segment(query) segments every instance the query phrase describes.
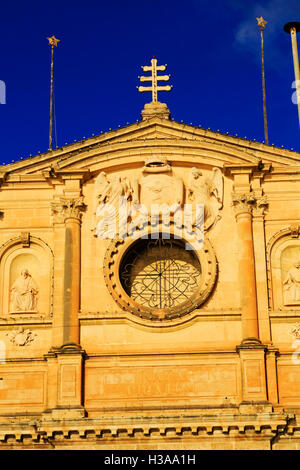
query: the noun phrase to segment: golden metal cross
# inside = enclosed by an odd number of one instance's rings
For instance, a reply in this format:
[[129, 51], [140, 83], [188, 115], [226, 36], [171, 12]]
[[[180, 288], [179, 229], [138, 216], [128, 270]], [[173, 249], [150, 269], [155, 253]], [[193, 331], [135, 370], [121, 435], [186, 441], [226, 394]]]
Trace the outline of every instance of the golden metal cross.
[[152, 72], [150, 76], [140, 76], [138, 77], [141, 82], [152, 82], [152, 86], [147, 87], [143, 86], [136, 87], [140, 93], [141, 92], [152, 91], [152, 102], [157, 102], [157, 91], [171, 91], [172, 86], [168, 85], [164, 86], [158, 86], [156, 81], [167, 81], [170, 79], [170, 75], [160, 75], [162, 76], [157, 75], [157, 71], [162, 71], [166, 70], [166, 65], [157, 66], [157, 61], [154, 57], [151, 61], [151, 66], [142, 66], [143, 72]]

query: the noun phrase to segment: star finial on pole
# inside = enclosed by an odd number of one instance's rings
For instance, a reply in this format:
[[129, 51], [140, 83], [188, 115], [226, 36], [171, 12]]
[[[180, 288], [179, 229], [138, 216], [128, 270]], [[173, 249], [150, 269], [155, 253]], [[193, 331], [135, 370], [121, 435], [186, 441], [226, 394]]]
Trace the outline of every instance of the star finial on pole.
[[60, 40], [56, 38], [55, 37], [54, 35], [50, 37], [47, 37], [48, 41], [48, 44], [52, 46], [52, 47], [55, 46], [57, 47], [58, 42], [60, 42]]
[[256, 18], [258, 25], [258, 27], [259, 25], [261, 30], [263, 30], [264, 29], [266, 24], [267, 24], [267, 21], [264, 20], [262, 16], [260, 18]]

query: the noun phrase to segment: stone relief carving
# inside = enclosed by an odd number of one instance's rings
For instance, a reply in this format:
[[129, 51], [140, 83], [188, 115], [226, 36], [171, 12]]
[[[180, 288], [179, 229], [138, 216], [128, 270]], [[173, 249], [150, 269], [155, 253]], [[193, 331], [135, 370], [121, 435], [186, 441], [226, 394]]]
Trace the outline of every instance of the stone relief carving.
[[173, 216], [178, 209], [182, 206], [184, 197], [184, 185], [182, 179], [173, 175], [171, 166], [164, 156], [159, 155], [157, 156], [152, 156], [145, 160], [145, 164], [142, 170], [142, 174], [139, 178], [135, 178], [133, 182], [134, 198], [134, 205], [131, 212], [131, 218], [132, 222], [130, 229], [137, 226], [140, 227], [144, 226], [150, 216], [155, 218], [164, 213]]
[[170, 164], [164, 156], [151, 156], [146, 160], [140, 177], [135, 178], [131, 181], [127, 178], [116, 175], [111, 177], [104, 172], [100, 173], [95, 180], [94, 193], [94, 208], [93, 221], [91, 229], [99, 238], [114, 238], [115, 234], [120, 234], [119, 228], [129, 224], [128, 230], [131, 231], [132, 227], [140, 227], [147, 222], [150, 215], [163, 212], [165, 206], [172, 217], [185, 204], [190, 204], [194, 212], [192, 216], [192, 227], [200, 227], [202, 220], [197, 219], [202, 216], [201, 211], [194, 210], [197, 205], [204, 205], [204, 230], [211, 228], [220, 217], [219, 212], [223, 206], [224, 183], [222, 173], [219, 168], [213, 168], [211, 176], [204, 176], [201, 171], [194, 167], [190, 171], [186, 186], [181, 178], [174, 175]]
[[36, 311], [37, 298], [38, 290], [36, 284], [28, 270], [29, 269], [24, 268], [21, 272], [20, 276], [16, 279], [11, 288], [11, 312], [19, 312]]
[[290, 331], [290, 335], [295, 337], [296, 339], [300, 339], [300, 323], [297, 323], [293, 325]]
[[[105, 172], [101, 172], [97, 177], [95, 181], [94, 195], [94, 199], [96, 202], [96, 208], [94, 214], [94, 225], [91, 229], [96, 231], [96, 235], [101, 237], [103, 230], [108, 236], [117, 232], [120, 225], [127, 222], [127, 203], [135, 201], [134, 191], [128, 179], [126, 178], [122, 178], [116, 175], [109, 179], [108, 178]], [[124, 211], [122, 210], [122, 206], [125, 206]], [[105, 220], [105, 224], [101, 223]]]
[[10, 341], [14, 344], [18, 346], [26, 346], [33, 342], [35, 338], [37, 335], [32, 332], [31, 330], [27, 329], [26, 330], [22, 327], [17, 328], [19, 329], [13, 331], [6, 334], [9, 338]]
[[[216, 168], [213, 168], [212, 173], [212, 177], [204, 177], [201, 171], [194, 167], [190, 171], [188, 183], [186, 188], [187, 198], [187, 203], [204, 204], [204, 230], [208, 230], [220, 217], [218, 213], [223, 205], [223, 176], [220, 169]], [[198, 221], [194, 218], [193, 225], [196, 225]]]
[[283, 281], [284, 301], [285, 304], [300, 304], [300, 260], [297, 260], [294, 264], [289, 270], [286, 277]]

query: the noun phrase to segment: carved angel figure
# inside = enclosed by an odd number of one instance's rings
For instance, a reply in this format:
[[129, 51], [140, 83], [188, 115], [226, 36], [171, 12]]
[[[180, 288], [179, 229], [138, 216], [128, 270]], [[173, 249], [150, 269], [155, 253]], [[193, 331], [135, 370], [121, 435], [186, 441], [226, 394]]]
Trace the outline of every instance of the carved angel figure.
[[283, 282], [284, 294], [284, 303], [287, 304], [296, 303], [300, 303], [300, 259], [294, 263], [294, 264], [289, 270], [286, 277]]
[[11, 297], [12, 295], [11, 307], [12, 311], [36, 311], [36, 297], [38, 293], [38, 290], [36, 285], [27, 269], [22, 269], [21, 274], [14, 282], [11, 288]]
[[105, 238], [114, 238], [120, 227], [124, 227], [125, 230], [127, 219], [127, 201], [132, 199], [133, 192], [129, 180], [126, 178], [122, 178], [116, 175], [111, 179], [108, 178], [105, 172], [101, 172], [98, 176], [95, 181], [94, 197], [96, 206], [94, 214], [95, 221], [92, 230], [96, 230], [96, 235], [102, 239], [105, 231]]
[[[223, 177], [220, 168], [213, 168], [212, 173], [212, 177], [208, 178], [203, 176], [201, 171], [194, 167], [190, 171], [188, 183], [186, 188], [187, 192], [187, 201], [191, 203], [200, 204], [204, 204], [204, 230], [208, 230], [220, 217], [217, 212], [223, 207]], [[194, 226], [198, 222], [194, 217], [193, 224]]]

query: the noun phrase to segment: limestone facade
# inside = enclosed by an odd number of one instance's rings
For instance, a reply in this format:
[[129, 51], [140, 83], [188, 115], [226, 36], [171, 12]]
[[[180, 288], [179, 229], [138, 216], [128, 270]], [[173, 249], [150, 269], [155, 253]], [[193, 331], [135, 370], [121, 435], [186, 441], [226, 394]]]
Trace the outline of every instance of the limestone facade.
[[[0, 194], [0, 448], [31, 449], [300, 449], [300, 443], [300, 274], [300, 154], [176, 122], [150, 110], [139, 122], [39, 155], [1, 167]], [[175, 216], [185, 204], [203, 203], [204, 213], [203, 246], [188, 251], [175, 235], [180, 223]], [[170, 240], [163, 240], [160, 235], [167, 230], [159, 214], [154, 224], [142, 217], [144, 208], [165, 203], [172, 207]], [[114, 208], [117, 221], [126, 220], [128, 230], [136, 236], [122, 238], [118, 232], [112, 238], [100, 238], [103, 232], [115, 232], [113, 217], [102, 224], [104, 203]], [[116, 203], [121, 195], [128, 211], [132, 206], [136, 212], [124, 215]], [[153, 244], [140, 236], [151, 232], [158, 234]], [[165, 263], [158, 271], [157, 259]]]

